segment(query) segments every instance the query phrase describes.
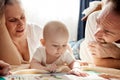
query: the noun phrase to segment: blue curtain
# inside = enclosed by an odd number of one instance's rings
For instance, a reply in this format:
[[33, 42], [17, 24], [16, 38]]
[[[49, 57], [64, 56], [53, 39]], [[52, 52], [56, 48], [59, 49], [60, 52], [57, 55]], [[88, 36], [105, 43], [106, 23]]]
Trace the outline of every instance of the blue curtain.
[[79, 40], [83, 38], [84, 38], [84, 33], [85, 35], [84, 31], [85, 33], [85, 27], [86, 21], [81, 21], [81, 18], [85, 15], [82, 15], [83, 10], [87, 8], [89, 6], [89, 2], [94, 1], [101, 1], [99, 0], [80, 0], [80, 9], [79, 16], [78, 29], [77, 34], [78, 34], [77, 36], [77, 40]]

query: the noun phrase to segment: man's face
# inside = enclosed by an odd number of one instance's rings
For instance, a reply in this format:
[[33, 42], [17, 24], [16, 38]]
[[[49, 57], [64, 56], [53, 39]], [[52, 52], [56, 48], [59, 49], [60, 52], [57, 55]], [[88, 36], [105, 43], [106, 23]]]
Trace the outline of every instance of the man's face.
[[112, 12], [110, 6], [105, 6], [104, 8], [99, 15], [96, 21], [97, 23], [97, 30], [95, 34], [95, 37], [98, 42], [112, 42], [120, 40], [120, 14], [119, 16]]

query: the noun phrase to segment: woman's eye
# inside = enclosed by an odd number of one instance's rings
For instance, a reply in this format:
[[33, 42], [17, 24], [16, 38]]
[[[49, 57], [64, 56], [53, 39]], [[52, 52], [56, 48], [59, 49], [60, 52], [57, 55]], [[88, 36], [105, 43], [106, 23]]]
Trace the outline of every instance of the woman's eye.
[[17, 21], [17, 19], [11, 19], [8, 21], [13, 22]]
[[25, 19], [24, 15], [23, 17], [22, 15], [21, 19]]

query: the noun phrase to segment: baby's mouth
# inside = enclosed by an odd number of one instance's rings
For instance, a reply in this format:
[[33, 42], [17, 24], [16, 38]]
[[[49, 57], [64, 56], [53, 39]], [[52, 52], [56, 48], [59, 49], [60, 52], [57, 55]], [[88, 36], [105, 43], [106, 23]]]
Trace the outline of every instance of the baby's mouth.
[[59, 57], [61, 53], [57, 53], [57, 54]]

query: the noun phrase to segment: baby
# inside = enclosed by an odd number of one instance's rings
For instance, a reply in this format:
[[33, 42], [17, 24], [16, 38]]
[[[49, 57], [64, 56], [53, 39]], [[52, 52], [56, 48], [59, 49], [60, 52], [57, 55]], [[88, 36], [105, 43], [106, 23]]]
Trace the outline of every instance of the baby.
[[43, 39], [40, 40], [43, 46], [38, 48], [35, 53], [31, 62], [30, 67], [36, 69], [41, 69], [46, 70], [50, 72], [56, 72], [56, 70], [58, 67], [58, 66], [66, 64], [70, 69], [71, 70], [67, 73], [73, 74], [79, 76], [85, 76], [89, 75], [85, 73], [80, 70], [80, 63], [77, 61], [75, 59], [73, 55], [68, 49], [69, 32], [68, 31], [66, 27], [63, 23], [56, 21], [53, 21], [49, 22], [49, 23], [45, 25], [43, 32]]

